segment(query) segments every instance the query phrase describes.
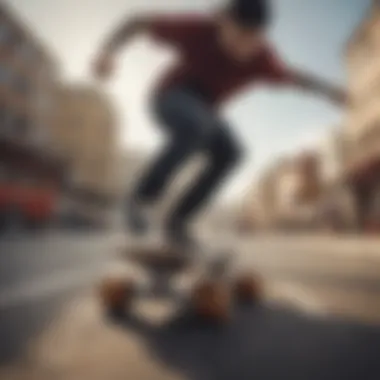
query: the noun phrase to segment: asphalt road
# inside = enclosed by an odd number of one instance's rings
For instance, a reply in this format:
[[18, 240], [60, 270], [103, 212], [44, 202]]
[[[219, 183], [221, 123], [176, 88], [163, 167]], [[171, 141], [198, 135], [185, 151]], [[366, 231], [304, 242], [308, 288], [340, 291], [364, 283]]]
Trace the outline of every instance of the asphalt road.
[[7, 362], [22, 355], [26, 344], [57, 317], [61, 307], [70, 301], [77, 293], [90, 286], [109, 259], [110, 240], [109, 236], [83, 235], [72, 235], [49, 234], [42, 236], [25, 236], [20, 239], [13, 237], [3, 239], [0, 244], [0, 363]]
[[71, 379], [75, 378], [116, 379], [267, 379], [380, 379], [378, 355], [380, 348], [380, 258], [377, 253], [377, 242], [309, 237], [261, 237], [239, 243], [236, 268], [255, 268], [263, 275], [265, 282], [265, 299], [261, 305], [237, 310], [232, 323], [223, 329], [204, 327], [187, 318], [165, 319], [171, 308], [157, 304], [139, 305], [140, 316], [148, 315], [150, 319], [134, 319], [118, 325], [105, 323], [92, 292], [94, 283], [98, 280], [100, 273], [113, 264], [112, 252], [119, 243], [116, 236], [50, 236], [4, 241], [0, 243], [0, 338], [1, 379]]

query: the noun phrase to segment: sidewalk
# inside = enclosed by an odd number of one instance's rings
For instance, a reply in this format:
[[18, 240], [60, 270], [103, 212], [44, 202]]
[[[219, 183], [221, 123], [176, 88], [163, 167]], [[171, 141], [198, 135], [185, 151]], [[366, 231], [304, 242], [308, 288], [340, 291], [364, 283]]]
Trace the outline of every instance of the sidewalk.
[[374, 237], [355, 235], [341, 235], [335, 234], [289, 233], [287, 234], [267, 234], [257, 235], [244, 240], [244, 245], [259, 245], [271, 249], [280, 248], [286, 250], [302, 251], [306, 254], [317, 254], [321, 256], [326, 255], [336, 255], [340, 257], [348, 256], [351, 258], [378, 260], [380, 264], [380, 237]]

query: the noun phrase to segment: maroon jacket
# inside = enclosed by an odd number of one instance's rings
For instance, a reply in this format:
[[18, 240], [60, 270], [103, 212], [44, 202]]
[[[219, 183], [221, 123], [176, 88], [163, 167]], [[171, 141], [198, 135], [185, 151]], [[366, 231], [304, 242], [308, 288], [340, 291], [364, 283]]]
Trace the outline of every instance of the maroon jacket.
[[281, 61], [272, 47], [268, 45], [263, 48], [261, 54], [244, 63], [238, 62], [229, 56], [222, 50], [217, 41], [217, 32], [215, 23], [211, 17], [196, 15], [183, 16], [173, 15], [153, 18], [150, 31], [155, 40], [170, 45], [177, 49], [180, 55], [180, 61], [164, 75], [157, 89], [159, 91], [178, 85], [189, 83], [198, 87], [213, 105], [218, 105], [249, 84], [260, 82], [282, 83], [291, 81], [291, 73]]

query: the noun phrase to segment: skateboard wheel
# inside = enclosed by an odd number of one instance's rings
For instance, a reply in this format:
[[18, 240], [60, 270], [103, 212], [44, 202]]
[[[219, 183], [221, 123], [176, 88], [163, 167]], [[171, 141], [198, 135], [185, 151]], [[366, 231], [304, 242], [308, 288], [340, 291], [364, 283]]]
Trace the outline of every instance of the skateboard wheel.
[[206, 281], [208, 282], [203, 282], [197, 285], [193, 291], [192, 300], [194, 311], [196, 315], [207, 321], [225, 322], [229, 319], [231, 310], [231, 301], [230, 292], [228, 291], [228, 287], [221, 283], [216, 281]]
[[119, 314], [124, 311], [132, 299], [134, 288], [133, 284], [131, 281], [120, 279], [107, 279], [102, 282], [100, 289], [100, 295], [102, 303], [106, 310], [110, 312], [114, 312]]
[[238, 300], [245, 303], [254, 302], [259, 299], [262, 292], [261, 284], [259, 278], [249, 274], [247, 274], [239, 277], [235, 283], [234, 292]]

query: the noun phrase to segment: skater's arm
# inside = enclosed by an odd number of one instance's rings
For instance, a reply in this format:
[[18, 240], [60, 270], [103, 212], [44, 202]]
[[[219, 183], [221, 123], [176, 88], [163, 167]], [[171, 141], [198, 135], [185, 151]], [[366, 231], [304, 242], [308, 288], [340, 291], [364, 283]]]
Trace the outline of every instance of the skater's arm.
[[138, 17], [122, 22], [109, 37], [104, 44], [104, 50], [110, 54], [112, 54], [116, 52], [136, 36], [142, 33], [147, 33], [157, 41], [164, 42], [173, 45], [182, 45], [197, 22], [196, 16], [190, 15], [158, 15], [152, 14]]
[[134, 18], [123, 22], [104, 42], [98, 52], [96, 53], [95, 58], [92, 64], [92, 72], [95, 78], [101, 80], [105, 80], [110, 78], [114, 70], [116, 56], [120, 49], [124, 46], [136, 36], [146, 30], [148, 26], [148, 21], [144, 18]]
[[107, 79], [113, 71], [117, 53], [135, 37], [142, 33], [146, 33], [157, 41], [166, 43], [179, 48], [186, 42], [193, 28], [194, 22], [192, 18], [188, 16], [184, 17], [173, 16], [159, 16], [155, 15], [151, 16], [136, 17], [123, 22], [109, 36], [102, 45], [100, 50], [96, 56], [93, 68], [93, 72], [98, 79]]
[[123, 22], [112, 32], [103, 45], [102, 52], [109, 55], [113, 55], [116, 53], [136, 36], [147, 31], [149, 29], [150, 21], [148, 17], [135, 17], [135, 18], [127, 20]]
[[322, 95], [328, 98], [332, 101], [339, 104], [344, 104], [347, 99], [347, 95], [344, 89], [340, 88], [310, 74], [301, 71], [295, 70], [289, 70], [289, 80], [290, 84], [294, 85], [299, 88], [307, 91]]
[[345, 103], [347, 99], [347, 95], [345, 91], [337, 86], [332, 85], [325, 81], [315, 76], [297, 69], [290, 67], [285, 63], [282, 60], [273, 48], [269, 48], [265, 53], [263, 63], [263, 77], [269, 82], [277, 84], [288, 85], [294, 86], [298, 88], [324, 96], [328, 98], [332, 101], [341, 104]]

